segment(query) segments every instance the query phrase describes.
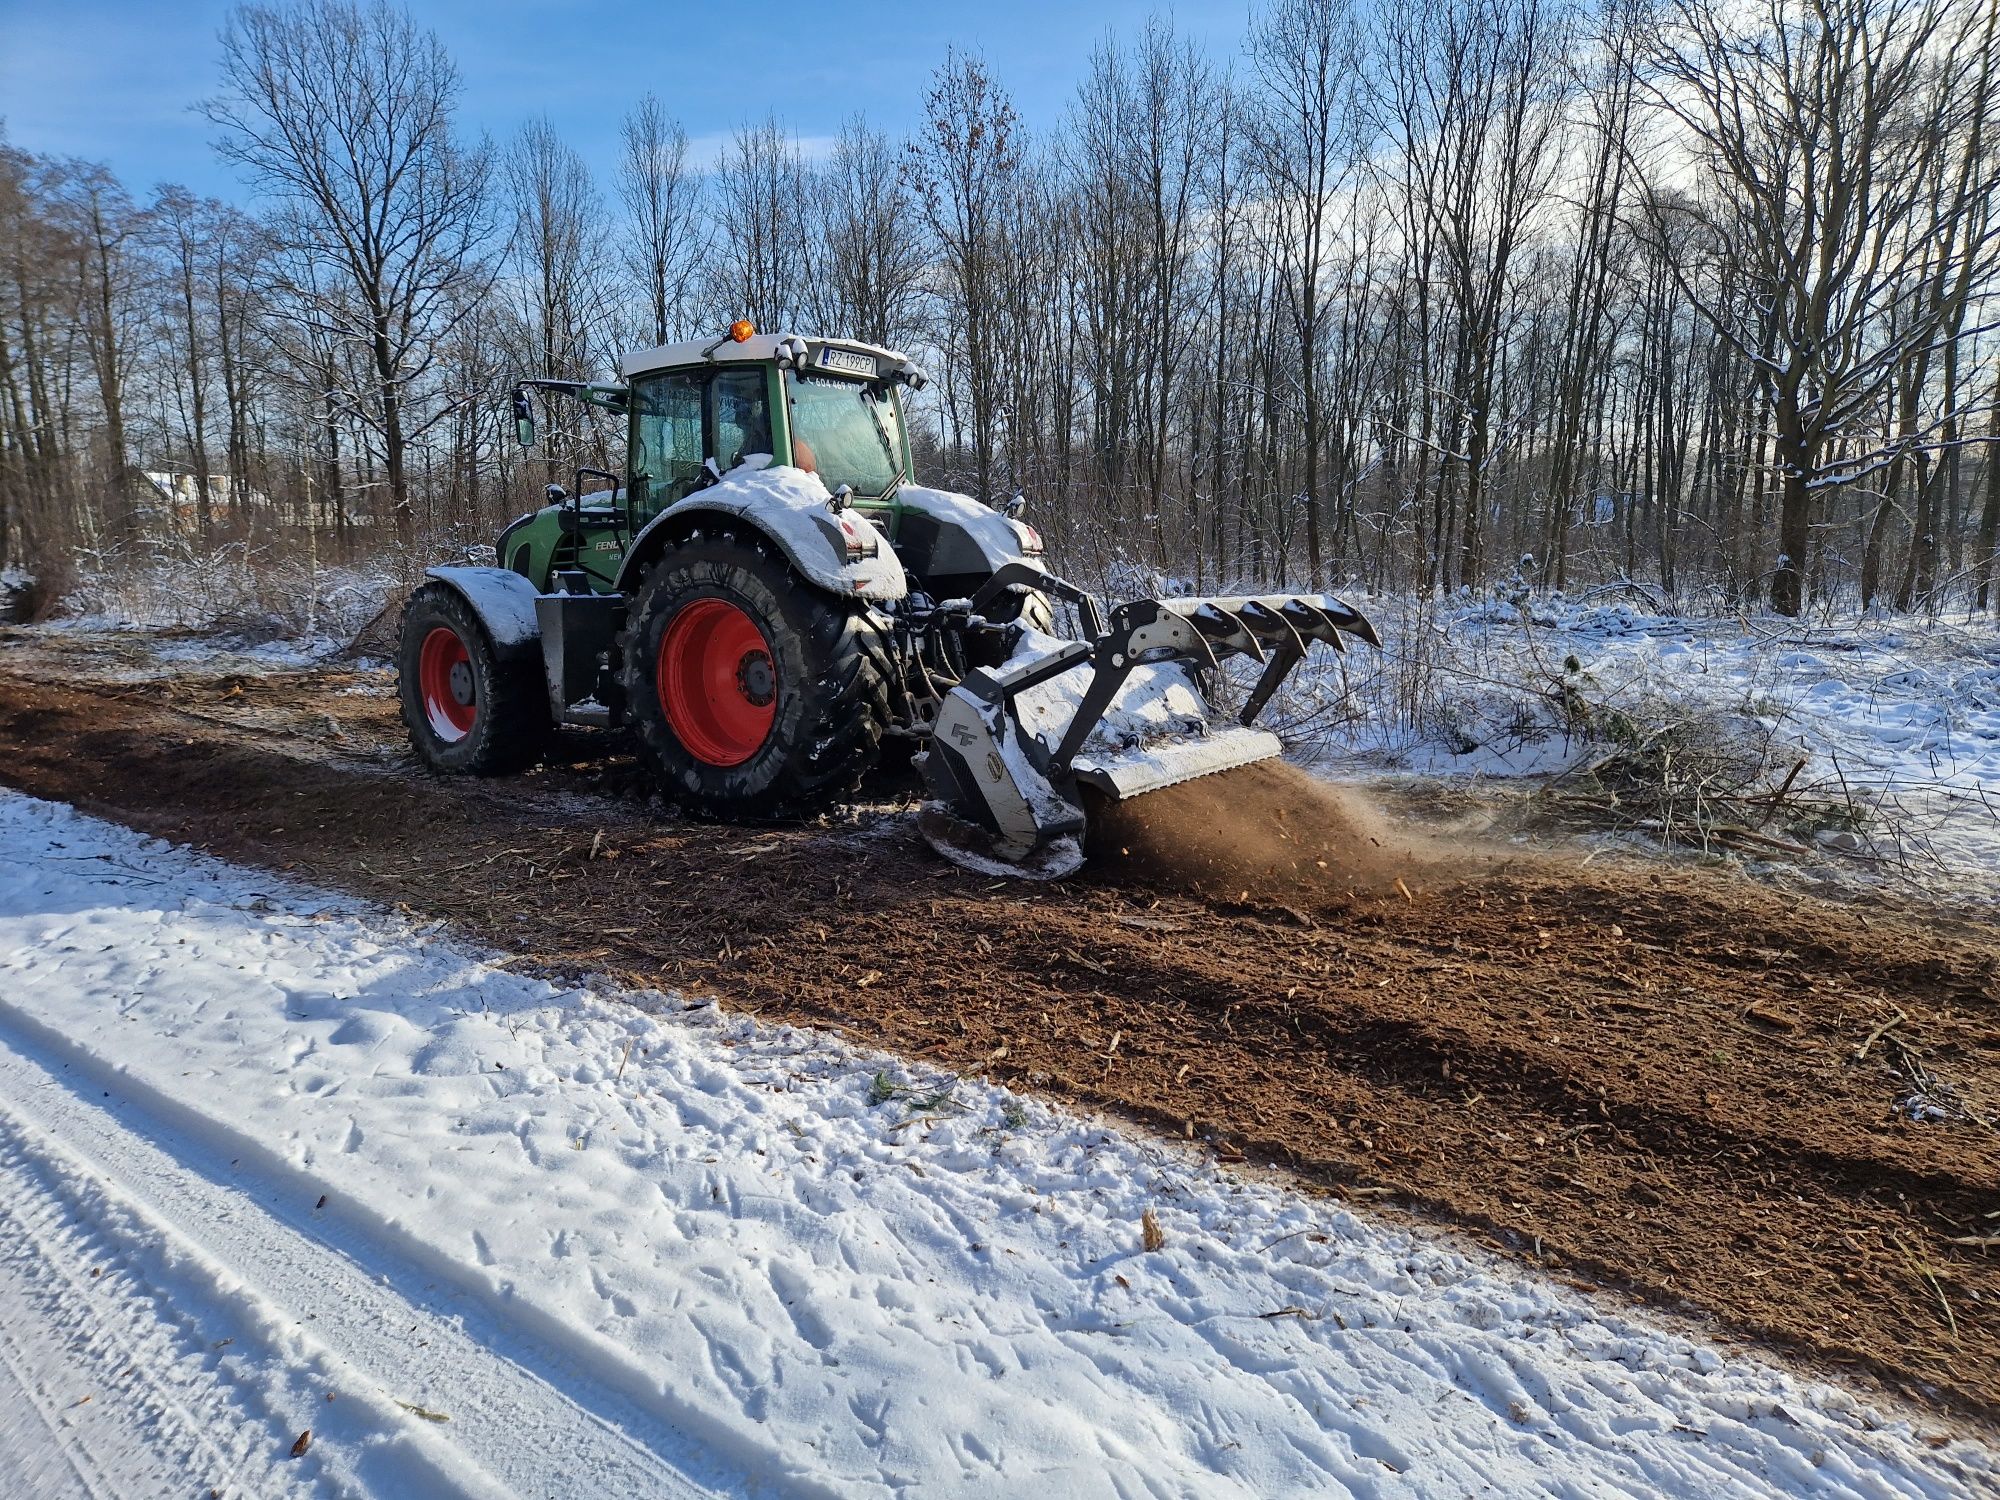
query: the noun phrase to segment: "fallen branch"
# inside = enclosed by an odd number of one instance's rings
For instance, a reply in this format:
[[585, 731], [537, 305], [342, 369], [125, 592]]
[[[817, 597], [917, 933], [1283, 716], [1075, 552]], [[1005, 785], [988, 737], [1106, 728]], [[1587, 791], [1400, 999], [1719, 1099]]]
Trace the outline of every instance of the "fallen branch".
[[1881, 1039], [1888, 1032], [1909, 1019], [1898, 1006], [1893, 1017], [1873, 1030], [1856, 1051], [1853, 1059], [1858, 1063], [1863, 1061], [1875, 1042]]

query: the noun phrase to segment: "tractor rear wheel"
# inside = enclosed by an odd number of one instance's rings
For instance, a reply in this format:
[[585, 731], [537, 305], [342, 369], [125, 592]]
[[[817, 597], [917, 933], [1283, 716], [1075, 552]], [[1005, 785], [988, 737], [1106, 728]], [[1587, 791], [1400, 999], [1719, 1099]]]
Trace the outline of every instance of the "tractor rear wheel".
[[667, 795], [697, 813], [730, 821], [809, 815], [851, 793], [875, 759], [890, 714], [887, 684], [866, 646], [860, 607], [808, 585], [762, 539], [723, 532], [676, 545], [655, 565], [633, 600], [623, 641], [622, 681], [628, 718]]
[[405, 608], [398, 647], [399, 691], [403, 717], [414, 749], [427, 766], [440, 773], [491, 775], [519, 771], [535, 761], [546, 747], [551, 727], [539, 659], [502, 661], [474, 611], [456, 590], [434, 581], [415, 590]]

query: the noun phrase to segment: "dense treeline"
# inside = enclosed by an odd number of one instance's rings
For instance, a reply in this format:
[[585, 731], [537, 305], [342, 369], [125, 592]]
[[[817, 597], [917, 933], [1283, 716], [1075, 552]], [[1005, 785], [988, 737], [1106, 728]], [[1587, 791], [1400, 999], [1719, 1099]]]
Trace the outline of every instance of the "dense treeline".
[[1507, 581], [1570, 588], [1619, 579], [1791, 612], [1826, 595], [1892, 605], [1996, 604], [2000, 342], [1993, 329], [2000, 255], [2000, 8], [1973, 0], [1451, 0], [1357, 11], [1340, 0], [1270, 0], [1233, 56], [1206, 55], [1162, 20], [1091, 53], [1064, 119], [1037, 136], [978, 58], [948, 55], [926, 85], [919, 128], [897, 141], [858, 117], [811, 157], [778, 117], [744, 125], [714, 161], [697, 160], [669, 99], [634, 100], [615, 171], [603, 182], [543, 118], [496, 144], [459, 129], [452, 58], [404, 11], [315, 0], [235, 12], [207, 116], [249, 191], [238, 207], [164, 187], [142, 202], [105, 169], [0, 145], [0, 555], [54, 579], [75, 562], [239, 542], [416, 557], [489, 534], [570, 464], [617, 465], [611, 434], [578, 428], [526, 459], [507, 442], [506, 388], [517, 375], [604, 378], [621, 350], [714, 331], [739, 314], [772, 331], [841, 332], [910, 349], [933, 369], [923, 471], [992, 500], [1023, 491], [1065, 565], [1095, 579], [1346, 583], [1445, 590]]

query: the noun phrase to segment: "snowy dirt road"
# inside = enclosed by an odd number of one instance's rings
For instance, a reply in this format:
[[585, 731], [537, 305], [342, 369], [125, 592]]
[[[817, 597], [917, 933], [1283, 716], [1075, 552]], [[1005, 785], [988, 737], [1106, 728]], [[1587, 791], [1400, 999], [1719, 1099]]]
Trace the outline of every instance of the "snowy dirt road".
[[[1999, 952], [1987, 927], [1797, 897], [1723, 874], [1610, 861], [1411, 873], [1414, 890], [1320, 908], [1305, 890], [1192, 889], [1183, 852], [1242, 810], [1196, 806], [1155, 834], [1133, 827], [1135, 863], [1107, 857], [1057, 891], [976, 879], [942, 865], [886, 807], [841, 825], [776, 829], [695, 826], [659, 814], [629, 789], [634, 769], [600, 739], [527, 778], [440, 782], [405, 770], [393, 702], [366, 672], [254, 675], [237, 662], [221, 674], [57, 687], [0, 674], [0, 780], [258, 865], [454, 924], [541, 975], [613, 974], [635, 988], [668, 981], [770, 1019], [842, 1028], [872, 1044], [1193, 1139], [1370, 1204], [1454, 1225], [1533, 1266], [1715, 1317], [1729, 1334], [1880, 1376], [1912, 1396], [1993, 1422], [2000, 1411], [2000, 1261], [1988, 1245], [2000, 1168]], [[1174, 806], [1174, 791], [1134, 806]]]
[[0, 802], [0, 1344], [0, 1457], [42, 1494], [682, 1495], [710, 1491], [810, 1495], [1981, 1495], [2000, 1483], [1994, 1452], [1609, 1306], [1509, 1264], [1240, 1179], [1192, 1156], [993, 1088], [911, 1070], [818, 1033], [758, 1025], [667, 996], [567, 989], [503, 972], [437, 930], [6, 792]]

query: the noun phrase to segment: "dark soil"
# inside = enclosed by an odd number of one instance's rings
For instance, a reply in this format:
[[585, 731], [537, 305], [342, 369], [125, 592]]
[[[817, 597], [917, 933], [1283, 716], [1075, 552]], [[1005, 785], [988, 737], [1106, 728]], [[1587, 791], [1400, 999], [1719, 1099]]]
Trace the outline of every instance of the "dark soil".
[[[1681, 1310], [1990, 1425], [2000, 1420], [2000, 1243], [2000, 1174], [2000, 1027], [2000, 945], [1876, 910], [1787, 896], [1725, 873], [1480, 856], [1426, 844], [1281, 773], [1247, 791], [1223, 778], [1100, 823], [1097, 863], [1054, 887], [977, 878], [931, 856], [903, 816], [879, 810], [816, 827], [718, 828], [653, 815], [609, 742], [571, 745], [571, 763], [501, 782], [434, 782], [402, 752], [392, 699], [343, 692], [368, 679], [340, 675], [82, 689], [0, 676], [0, 777], [22, 789], [243, 860], [452, 920], [538, 966], [714, 994], [726, 1003], [1098, 1108], [1286, 1170], [1313, 1186], [1453, 1224], [1541, 1267]], [[1958, 1115], [1916, 1124], [1897, 1107], [1922, 1076]]]

